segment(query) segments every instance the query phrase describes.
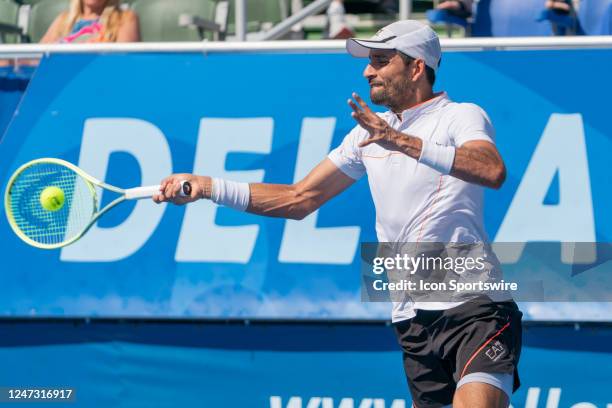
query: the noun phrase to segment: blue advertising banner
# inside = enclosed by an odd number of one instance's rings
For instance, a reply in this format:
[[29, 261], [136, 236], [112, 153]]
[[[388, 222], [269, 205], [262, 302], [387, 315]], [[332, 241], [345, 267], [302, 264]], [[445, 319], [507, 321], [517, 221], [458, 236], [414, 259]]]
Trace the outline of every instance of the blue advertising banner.
[[[292, 183], [304, 177], [355, 125], [345, 101], [355, 91], [366, 97], [369, 89], [362, 74], [366, 61], [340, 53], [250, 53], [51, 55], [42, 61], [10, 126], [0, 144], [0, 182], [4, 189], [11, 174], [23, 163], [39, 157], [57, 157], [75, 163], [94, 176], [120, 188], [154, 184], [173, 172], [190, 172], [248, 182]], [[366, 180], [362, 180], [303, 221], [264, 218], [219, 207], [204, 201], [184, 207], [157, 205], [147, 200], [125, 203], [106, 214], [79, 242], [60, 250], [44, 251], [29, 247], [14, 235], [4, 217], [0, 217], [3, 265], [0, 277], [0, 314], [58, 316], [170, 316], [304, 318], [389, 318], [389, 305], [360, 302], [359, 242], [375, 242], [374, 211]], [[611, 186], [608, 157], [612, 144], [606, 95], [612, 94], [612, 82], [606, 81], [612, 50], [571, 50], [446, 52], [435, 89], [447, 91], [452, 100], [479, 103], [488, 113], [497, 131], [496, 140], [509, 172], [502, 190], [485, 192], [485, 225], [491, 239], [500, 242], [608, 242], [612, 240]], [[610, 319], [610, 305], [593, 303], [551, 308], [541, 304], [524, 306], [526, 318]], [[568, 80], [569, 72], [585, 72], [580, 81]], [[114, 198], [109, 192], [102, 193], [102, 206]], [[559, 243], [561, 253], [572, 250]]]
[[[0, 327], [0, 357], [5, 365], [0, 372], [2, 388], [30, 389], [41, 387], [72, 390], [75, 401], [57, 405], [68, 407], [154, 407], [335, 408], [411, 408], [411, 400], [403, 371], [402, 358], [391, 327], [380, 324], [284, 324], [254, 323], [246, 326], [241, 323], [140, 322], [93, 321], [89, 323], [68, 321], [40, 322], [31, 319], [24, 322], [1, 322]], [[612, 364], [612, 329], [608, 326], [592, 325], [576, 328], [572, 325], [545, 326], [532, 324], [526, 326], [519, 370], [522, 385], [511, 399], [513, 408], [611, 408], [612, 402], [610, 368]], [[20, 406], [40, 406], [40, 402], [29, 404], [23, 401]]]

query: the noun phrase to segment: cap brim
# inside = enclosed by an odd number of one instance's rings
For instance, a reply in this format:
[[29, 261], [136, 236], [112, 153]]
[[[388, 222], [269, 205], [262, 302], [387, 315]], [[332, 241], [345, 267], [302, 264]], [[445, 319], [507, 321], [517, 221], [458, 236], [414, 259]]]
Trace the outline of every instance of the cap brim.
[[354, 57], [368, 57], [372, 49], [387, 50], [391, 50], [395, 49], [393, 46], [385, 42], [373, 40], [351, 38], [347, 40], [346, 47], [347, 51]]

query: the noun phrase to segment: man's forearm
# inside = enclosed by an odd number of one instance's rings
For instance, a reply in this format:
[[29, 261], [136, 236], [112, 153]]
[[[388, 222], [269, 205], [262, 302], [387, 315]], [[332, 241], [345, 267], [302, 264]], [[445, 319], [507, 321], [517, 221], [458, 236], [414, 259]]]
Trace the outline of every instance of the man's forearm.
[[454, 163], [450, 174], [467, 182], [479, 184], [488, 187], [496, 189], [500, 188], [505, 180], [506, 172], [503, 162], [496, 153], [483, 148], [468, 148], [460, 147], [456, 149]]
[[[464, 181], [498, 189], [502, 185], [505, 179], [505, 167], [499, 155], [487, 148], [471, 147], [459, 147], [455, 149], [455, 155], [450, 174]], [[423, 146], [423, 142], [420, 138], [395, 131], [394, 137], [396, 141], [397, 150], [417, 160], [421, 157], [421, 153]]]
[[296, 185], [273, 184], [257, 183], [250, 183], [250, 200], [247, 212], [265, 216], [295, 219], [302, 219], [321, 205], [315, 200], [314, 194], [303, 191]]
[[[273, 217], [296, 219], [301, 219], [310, 213], [312, 208], [317, 205], [313, 199], [308, 197], [307, 193], [299, 191], [297, 187], [293, 185], [258, 183], [249, 183], [250, 196], [249, 203], [246, 211], [255, 214]], [[202, 198], [211, 199], [213, 187], [212, 177], [201, 176], [199, 181], [202, 187]]]
[[[288, 218], [300, 220], [315, 210], [318, 206], [313, 193], [309, 193], [305, 191], [301, 191], [299, 187], [294, 185], [285, 184], [249, 183], [250, 197], [249, 204], [246, 210], [249, 213], [271, 217]], [[202, 188], [202, 198], [211, 199], [213, 188], [212, 178], [205, 176], [201, 176], [199, 181]]]

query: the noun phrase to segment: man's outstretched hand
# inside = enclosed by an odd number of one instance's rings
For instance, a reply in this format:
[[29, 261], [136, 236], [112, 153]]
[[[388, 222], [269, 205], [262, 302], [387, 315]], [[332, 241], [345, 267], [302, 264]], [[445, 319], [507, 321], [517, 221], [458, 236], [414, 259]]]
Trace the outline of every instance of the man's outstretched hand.
[[373, 112], [363, 99], [357, 93], [353, 93], [352, 96], [355, 101], [349, 98], [348, 104], [354, 111], [350, 114], [357, 122], [360, 126], [369, 132], [370, 137], [359, 144], [358, 147], [364, 147], [369, 145], [375, 143], [388, 150], [399, 151], [414, 157], [416, 153], [420, 152], [421, 144], [421, 140], [399, 132], [394, 129], [383, 119]]

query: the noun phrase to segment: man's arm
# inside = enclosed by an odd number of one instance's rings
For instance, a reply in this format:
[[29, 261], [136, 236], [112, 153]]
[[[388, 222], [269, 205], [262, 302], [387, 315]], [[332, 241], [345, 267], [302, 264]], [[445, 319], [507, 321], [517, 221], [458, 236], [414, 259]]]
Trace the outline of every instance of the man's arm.
[[[487, 141], [481, 140], [473, 140], [465, 143], [455, 149], [455, 154], [450, 173], [451, 175], [467, 182], [473, 183], [496, 189], [500, 188], [506, 178], [506, 170], [502, 159], [495, 145]], [[356, 94], [352, 94], [359, 106], [349, 99], [349, 104], [353, 110], [352, 117], [365, 129], [370, 133], [370, 138], [360, 143], [358, 147], [364, 147], [372, 143], [376, 143], [387, 149], [401, 152], [417, 160], [421, 158], [423, 143], [422, 139], [395, 130], [383, 119], [370, 110], [369, 106]]]
[[[495, 189], [499, 189], [505, 180], [506, 176], [506, 171], [504, 163], [495, 145], [487, 141], [482, 140], [468, 141], [455, 149], [455, 155], [450, 174], [464, 181], [481, 185]], [[417, 160], [421, 157], [422, 141], [419, 137], [412, 136], [390, 129], [393, 134], [386, 140], [379, 142], [383, 147], [399, 151]], [[367, 139], [362, 145], [373, 143], [372, 139]]]
[[302, 219], [323, 205], [327, 201], [343, 191], [356, 181], [346, 175], [327, 158], [320, 163], [302, 180], [292, 185], [277, 185], [261, 183], [250, 184], [251, 199], [247, 211], [256, 214], [275, 217]]
[[480, 141], [469, 141], [456, 149], [453, 166], [450, 174], [467, 182], [478, 184], [495, 189], [500, 189], [506, 178], [506, 169], [503, 161], [495, 145], [487, 141]]
[[[302, 219], [316, 210], [327, 201], [343, 191], [356, 181], [346, 175], [333, 164], [327, 157], [313, 169], [303, 180], [291, 185], [259, 183], [253, 183], [249, 184], [250, 196], [249, 202], [246, 212], [273, 217], [296, 219]], [[189, 174], [175, 174], [163, 180], [160, 188], [162, 192], [152, 198], [156, 203], [171, 202], [179, 205], [195, 201], [199, 199], [210, 199], [212, 191], [212, 178], [205, 176], [200, 176]], [[192, 186], [192, 191], [189, 197], [180, 196], [181, 181], [189, 181]]]

